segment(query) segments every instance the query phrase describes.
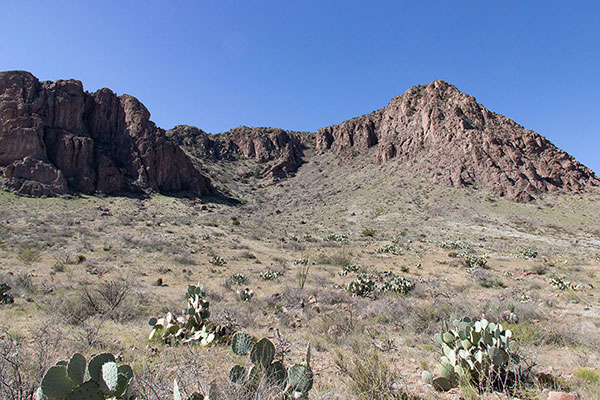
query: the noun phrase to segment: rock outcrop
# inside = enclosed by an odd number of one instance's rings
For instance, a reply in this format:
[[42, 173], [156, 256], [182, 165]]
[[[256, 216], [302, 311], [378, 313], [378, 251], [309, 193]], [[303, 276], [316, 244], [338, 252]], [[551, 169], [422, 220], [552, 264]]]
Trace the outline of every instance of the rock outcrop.
[[87, 193], [109, 193], [151, 191], [167, 192], [190, 191], [201, 195], [213, 192], [210, 180], [203, 171], [206, 161], [211, 161], [213, 172], [225, 165], [224, 160], [252, 159], [261, 164], [254, 174], [263, 177], [286, 177], [303, 164], [304, 150], [315, 142], [317, 151], [334, 153], [344, 162], [360, 154], [372, 155], [376, 163], [396, 162], [401, 167], [437, 182], [458, 187], [474, 185], [516, 201], [529, 201], [540, 193], [561, 191], [577, 193], [600, 184], [593, 172], [539, 134], [524, 128], [508, 118], [490, 111], [448, 83], [439, 80], [425, 86], [418, 86], [395, 98], [385, 107], [373, 113], [318, 130], [316, 135], [273, 128], [239, 127], [220, 134], [208, 134], [198, 128], [181, 125], [165, 132], [150, 121], [150, 113], [136, 98], [126, 95], [118, 96], [107, 88], [93, 93], [84, 92], [81, 82], [74, 80], [41, 82], [27, 71], [0, 72], [0, 186], [24, 195], [53, 196], [74, 192]]
[[305, 141], [306, 133], [289, 131], [275, 128], [238, 127], [224, 133], [216, 134], [209, 134], [195, 127], [181, 125], [167, 131], [167, 137], [175, 143], [185, 149], [191, 154], [199, 159], [224, 160], [235, 160], [241, 158], [249, 158], [265, 164], [265, 169], [262, 175], [266, 177], [281, 177], [295, 171], [302, 163], [303, 150], [306, 145]]
[[114, 193], [128, 191], [156, 191], [165, 192], [188, 191], [204, 194], [211, 192], [210, 180], [195, 169], [190, 160], [178, 146], [167, 139], [164, 132], [149, 120], [151, 114], [136, 98], [126, 95], [118, 96], [107, 88], [93, 93], [84, 92], [81, 82], [74, 80], [61, 80], [54, 82], [41, 82], [30, 73], [21, 71], [0, 72], [0, 186], [13, 190], [20, 194], [36, 196], [49, 196], [62, 195], [71, 191], [85, 193]]
[[428, 85], [413, 87], [403, 94], [394, 98], [387, 106], [370, 114], [319, 130], [316, 135], [316, 144], [319, 151], [332, 151], [345, 161], [373, 147], [375, 162], [382, 163], [394, 160], [418, 174], [428, 177], [434, 181], [458, 187], [473, 185], [486, 188], [499, 195], [518, 201], [529, 201], [539, 193], [561, 191], [580, 192], [589, 187], [598, 186], [600, 182], [593, 172], [539, 134], [524, 128], [508, 118], [490, 111], [476, 102], [475, 98], [461, 92], [455, 87], [443, 81], [434, 81]]

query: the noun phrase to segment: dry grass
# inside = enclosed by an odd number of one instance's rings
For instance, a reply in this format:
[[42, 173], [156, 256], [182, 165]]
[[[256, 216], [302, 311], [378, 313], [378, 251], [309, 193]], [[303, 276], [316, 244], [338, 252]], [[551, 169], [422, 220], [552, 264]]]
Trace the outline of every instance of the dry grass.
[[[291, 344], [291, 360], [300, 361], [307, 341], [313, 343], [313, 367], [317, 375], [311, 399], [338, 392], [350, 398], [456, 398], [451, 394], [438, 394], [419, 380], [423, 364], [434, 368], [440, 357], [432, 338], [450, 319], [461, 316], [484, 317], [510, 326], [521, 341], [521, 352], [535, 363], [537, 371], [553, 368], [552, 374], [590, 398], [599, 392], [584, 374], [575, 374], [580, 368], [594, 368], [600, 355], [600, 288], [586, 286], [578, 292], [562, 292], [549, 286], [550, 276], [556, 273], [577, 284], [595, 283], [600, 263], [597, 235], [592, 234], [600, 224], [596, 198], [571, 199], [562, 197], [544, 199], [553, 207], [509, 203], [499, 199], [491, 203], [477, 192], [441, 187], [399, 175], [388, 164], [376, 171], [333, 169], [325, 176], [314, 162], [304, 165], [295, 177], [270, 185], [250, 176], [245, 184], [230, 177], [231, 192], [246, 196], [248, 202], [236, 206], [155, 195], [146, 199], [85, 197], [74, 199], [26, 199], [0, 192], [0, 281], [10, 284], [16, 303], [0, 306], [0, 320], [8, 322], [2, 341], [7, 346], [0, 370], [10, 387], [23, 386], [23, 393], [14, 398], [2, 391], [0, 398], [25, 399], [46, 367], [78, 350], [88, 355], [109, 350], [134, 367], [141, 399], [170, 399], [174, 377], [186, 393], [206, 389], [213, 379], [224, 379], [235, 360], [226, 347], [170, 347], [147, 341], [149, 317], [182, 309], [187, 284], [205, 283], [214, 320], [233, 321], [243, 330], [262, 338], [278, 328]], [[384, 294], [369, 298], [354, 298], [342, 288], [355, 274], [339, 275], [344, 265], [356, 264], [369, 273], [392, 271], [415, 282], [415, 288], [407, 297]], [[464, 251], [439, 247], [445, 241], [468, 243], [472, 252], [488, 256], [485, 269], [471, 269], [447, 253]], [[222, 285], [232, 275], [243, 272], [256, 296], [249, 302], [240, 302], [235, 293], [238, 286]], [[63, 334], [63, 340], [45, 342], [45, 360], [36, 359], [40, 325]], [[391, 242], [395, 236], [402, 254], [380, 253], [376, 250]], [[309, 272], [299, 278], [294, 260], [309, 258]], [[518, 255], [527, 246], [539, 252], [537, 259], [525, 259]], [[347, 243], [322, 240], [331, 233], [348, 235]], [[21, 360], [18, 374], [5, 356], [17, 353]], [[271, 281], [259, 278], [265, 269], [283, 273]], [[222, 267], [208, 263], [214, 255], [228, 261]], [[539, 395], [543, 387], [534, 385], [527, 389]], [[364, 349], [363, 358], [356, 359], [358, 349]], [[349, 197], [346, 187], [356, 188]]]

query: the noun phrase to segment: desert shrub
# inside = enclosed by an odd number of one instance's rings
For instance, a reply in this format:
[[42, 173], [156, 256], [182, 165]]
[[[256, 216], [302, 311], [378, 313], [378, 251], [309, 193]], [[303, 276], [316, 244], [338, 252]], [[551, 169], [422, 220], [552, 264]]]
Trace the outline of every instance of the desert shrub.
[[470, 270], [470, 278], [476, 281], [481, 287], [488, 288], [501, 287], [505, 287], [504, 282], [500, 278], [489, 272], [479, 267], [475, 267]]
[[319, 264], [330, 265], [334, 265], [341, 266], [349, 264], [352, 262], [352, 256], [345, 251], [345, 249], [340, 250], [342, 251], [336, 252], [330, 252], [325, 255], [321, 255], [317, 258], [316, 262]]
[[352, 392], [357, 400], [408, 400], [417, 398], [402, 390], [397, 383], [401, 380], [400, 372], [388, 362], [380, 358], [378, 354], [372, 350], [365, 350], [363, 346], [357, 344], [353, 346], [353, 354], [348, 361], [341, 352], [337, 352], [335, 359], [336, 366], [342, 373], [350, 378], [350, 388]]
[[92, 290], [84, 288], [80, 299], [81, 311], [88, 316], [99, 315], [116, 321], [120, 321], [133, 318], [135, 315], [135, 307], [126, 301], [132, 296], [132, 283], [128, 280], [117, 280], [112, 281], [103, 282]]
[[25, 246], [20, 249], [20, 250], [17, 255], [17, 258], [21, 261], [27, 264], [29, 264], [40, 261], [41, 257], [39, 252], [31, 247], [29, 246]]
[[209, 263], [215, 266], [222, 266], [226, 264], [226, 260], [222, 258], [219, 256], [213, 256], [209, 261]]
[[238, 273], [231, 276], [227, 279], [227, 284], [232, 285], [237, 285], [239, 286], [247, 284], [249, 280], [248, 280], [247, 276], [241, 273]]
[[310, 269], [310, 264], [306, 263], [308, 264], [301, 264], [298, 268], [296, 273], [296, 277], [298, 285], [300, 289], [303, 289], [305, 285], [309, 275]]
[[588, 385], [596, 386], [600, 387], [600, 371], [598, 370], [586, 368], [580, 368], [575, 370], [573, 374], [574, 377]]
[[192, 256], [185, 254], [179, 254], [181, 255], [176, 255], [173, 259], [177, 264], [189, 266], [197, 264], [196, 260]]
[[363, 228], [363, 230], [361, 232], [361, 236], [366, 237], [374, 238], [376, 235], [376, 230], [371, 228]]
[[0, 332], [0, 399], [15, 400], [32, 400], [46, 369], [53, 365], [56, 350], [64, 347], [63, 339], [64, 335], [56, 329], [53, 324], [46, 323], [43, 328], [33, 332], [37, 340], [27, 341], [4, 330]]

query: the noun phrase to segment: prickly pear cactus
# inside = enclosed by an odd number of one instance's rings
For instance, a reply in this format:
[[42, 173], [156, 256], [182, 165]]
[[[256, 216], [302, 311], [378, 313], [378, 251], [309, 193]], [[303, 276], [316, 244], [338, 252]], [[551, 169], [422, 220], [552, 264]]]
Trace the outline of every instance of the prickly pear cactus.
[[253, 298], [254, 294], [253, 290], [248, 288], [246, 288], [242, 290], [238, 290], [237, 293], [240, 300], [241, 301], [247, 302], [251, 300]]
[[517, 342], [512, 339], [512, 331], [503, 329], [500, 323], [496, 324], [483, 319], [474, 322], [469, 317], [453, 321], [454, 328], [435, 336], [435, 341], [441, 346], [442, 354], [437, 377], [425, 370], [422, 376], [424, 381], [431, 384], [440, 391], [445, 391], [457, 386], [460, 376], [468, 376], [471, 381], [481, 387], [486, 383], [491, 383], [504, 376], [510, 360], [517, 348]]
[[289, 399], [307, 399], [313, 384], [313, 375], [310, 365], [310, 346], [308, 347], [304, 365], [295, 364], [288, 369], [284, 366], [283, 361], [275, 358], [277, 352], [274, 345], [267, 337], [255, 342], [249, 335], [240, 332], [235, 334], [232, 340], [232, 350], [237, 355], [244, 356], [249, 355], [252, 366], [248, 368], [241, 365], [235, 365], [231, 370], [229, 376], [231, 382], [245, 387], [250, 399], [255, 393], [261, 382], [265, 382], [271, 387], [279, 387], [280, 395], [276, 398]]
[[197, 286], [189, 285], [186, 293], [187, 301], [187, 309], [182, 311], [182, 316], [176, 316], [170, 312], [163, 318], [152, 318], [148, 321], [152, 329], [149, 336], [149, 340], [159, 339], [167, 344], [192, 343], [198, 343], [204, 346], [208, 346], [216, 340], [231, 334], [232, 328], [228, 326], [217, 326], [210, 321], [209, 303], [205, 298], [205, 290], [203, 285], [199, 283]]
[[42, 380], [41, 384], [36, 393], [37, 400], [101, 400], [105, 399], [124, 400], [132, 400], [136, 397], [131, 393], [130, 384], [133, 378], [133, 370], [127, 365], [118, 366], [113, 355], [109, 353], [100, 354], [92, 358], [87, 366], [85, 357], [77, 353], [68, 361], [61, 361], [47, 371]]
[[12, 295], [7, 292], [12, 288], [5, 283], [0, 283], [0, 304], [10, 304], [14, 302], [14, 299]]

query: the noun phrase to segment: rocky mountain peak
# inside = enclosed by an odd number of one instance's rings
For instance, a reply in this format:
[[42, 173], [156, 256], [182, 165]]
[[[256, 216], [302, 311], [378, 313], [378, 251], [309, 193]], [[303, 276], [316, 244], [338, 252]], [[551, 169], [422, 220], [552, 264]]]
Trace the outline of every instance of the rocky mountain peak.
[[600, 182], [593, 172], [539, 134], [524, 128], [508, 118], [490, 111], [478, 103], [475, 98], [466, 94], [444, 81], [438, 80], [427, 85], [414, 87], [391, 100], [387, 106], [370, 114], [321, 129], [316, 134], [317, 149], [322, 152], [332, 151], [344, 161], [349, 161], [355, 155], [373, 150], [376, 163], [395, 162], [437, 182], [459, 187], [474, 185], [485, 188], [499, 195], [518, 201], [529, 201], [540, 193], [560, 191], [579, 192], [591, 186], [597, 186]]

